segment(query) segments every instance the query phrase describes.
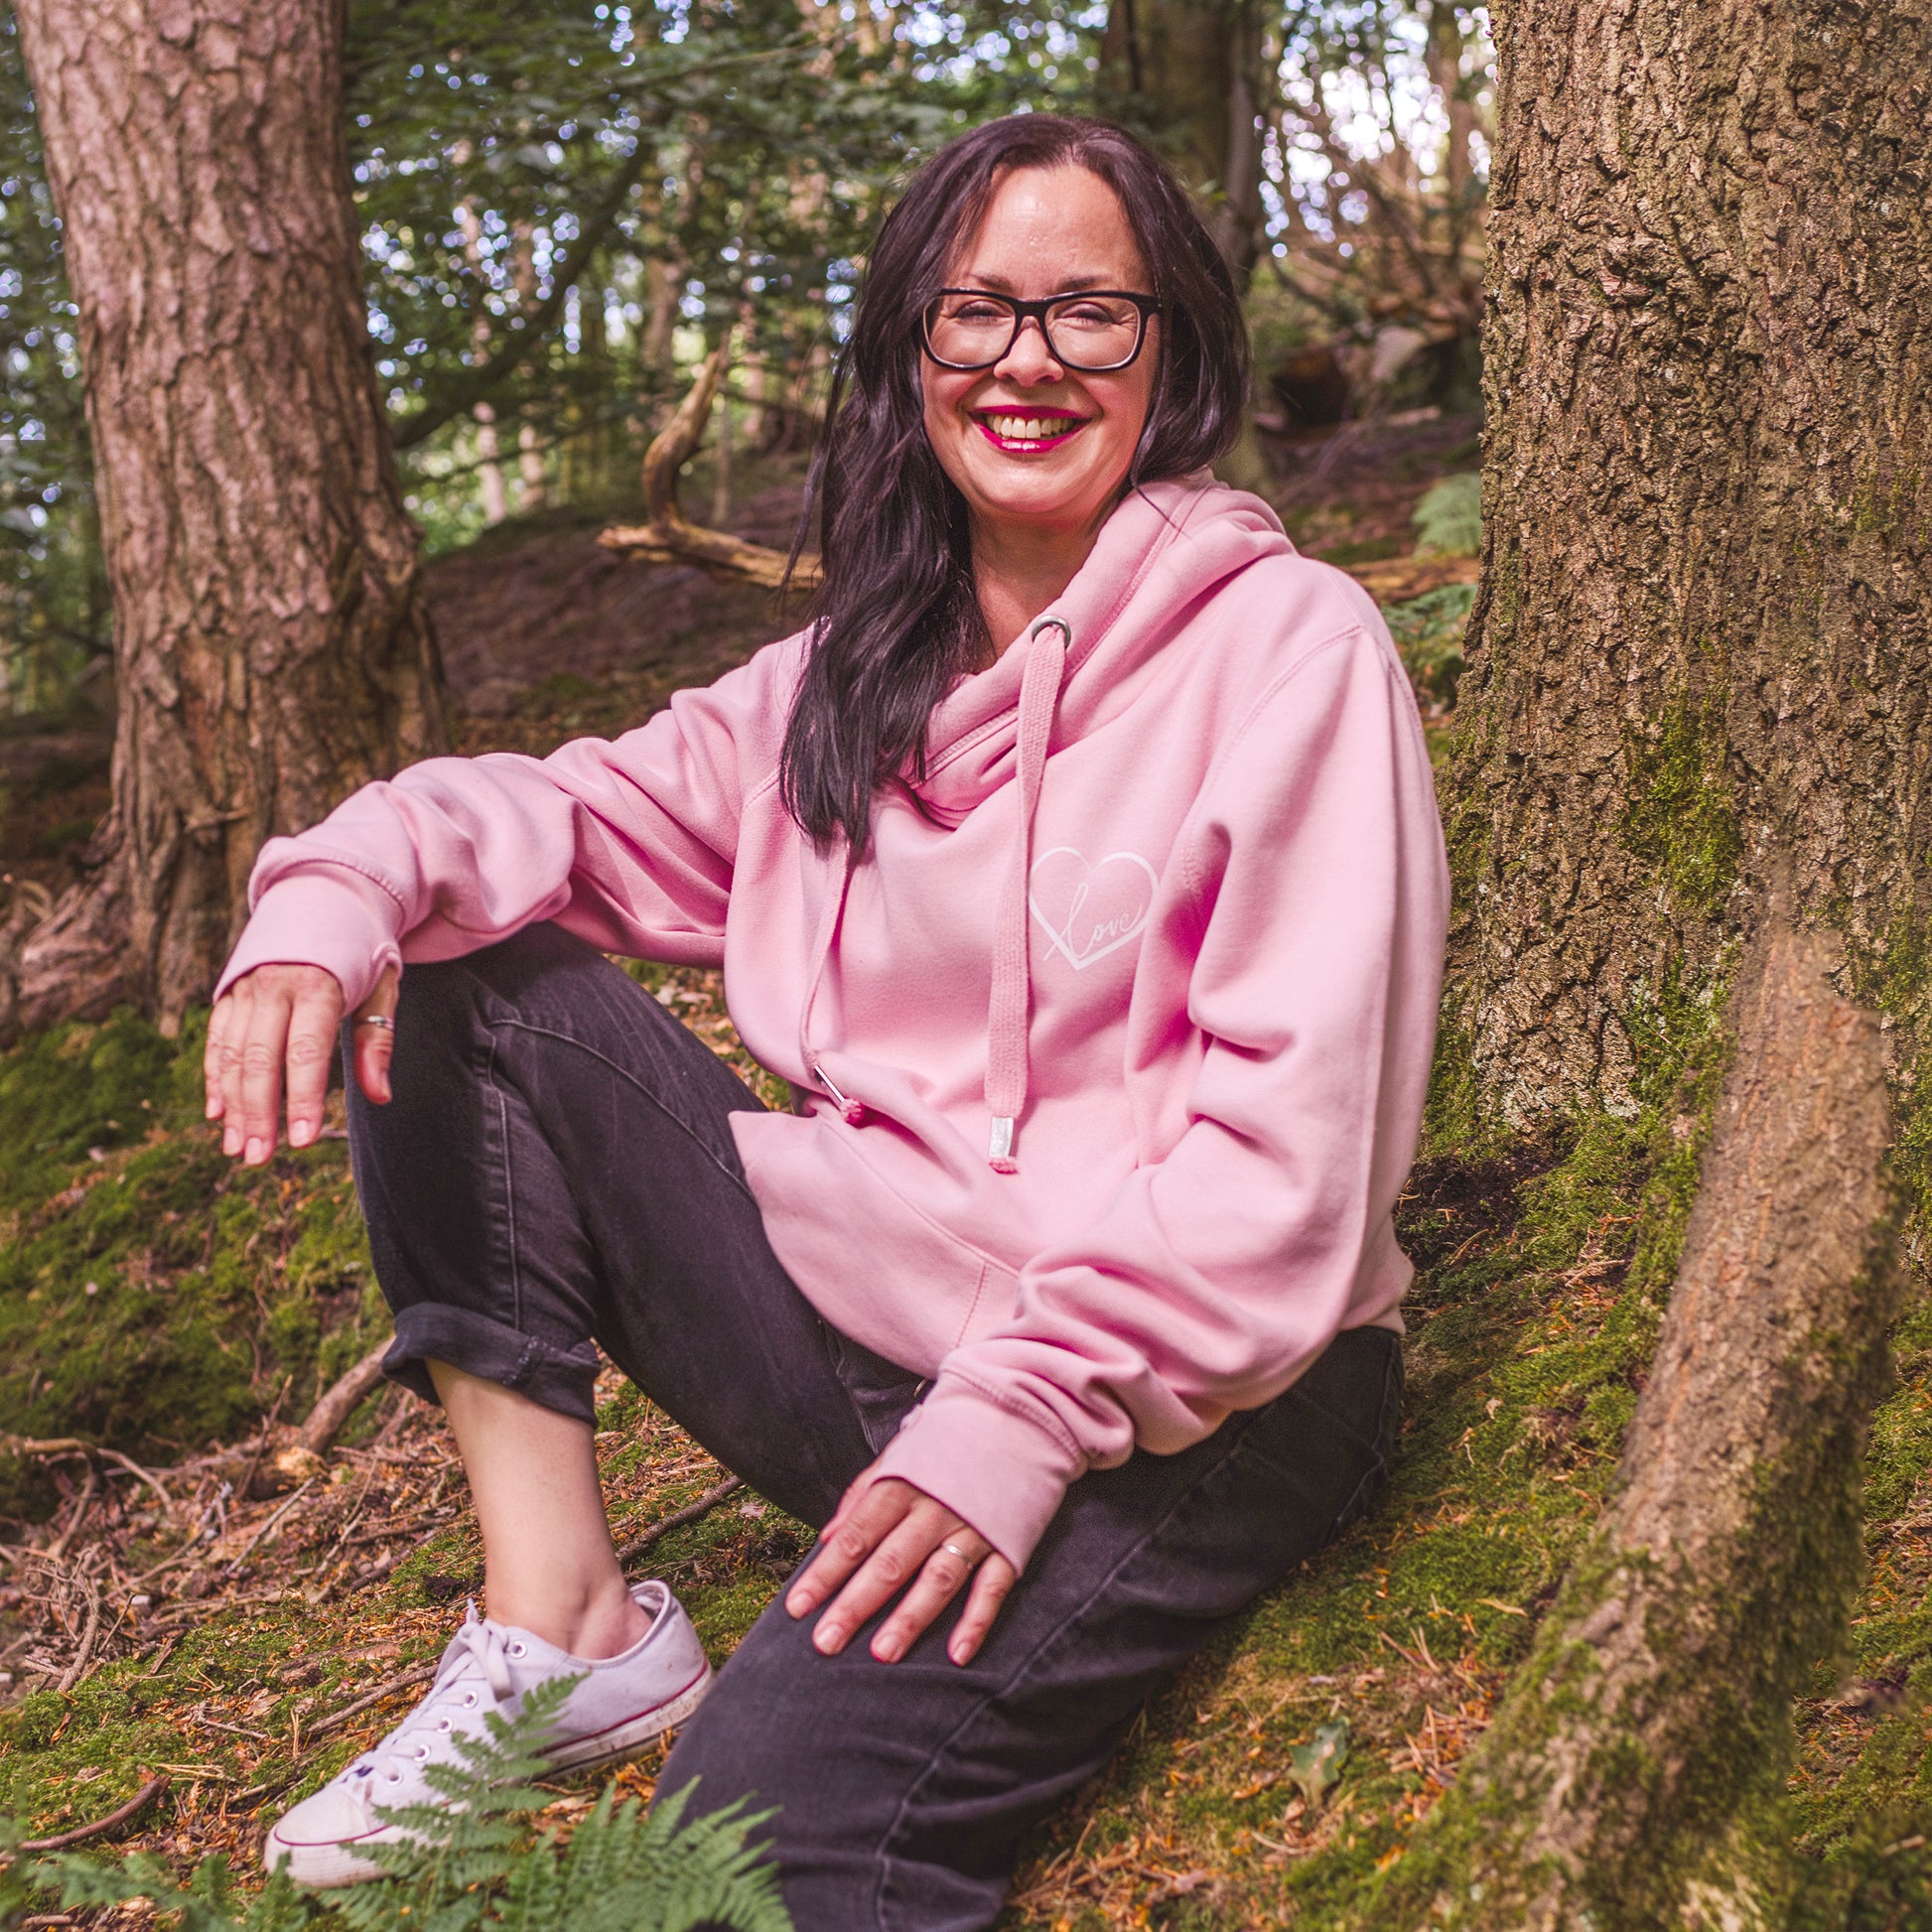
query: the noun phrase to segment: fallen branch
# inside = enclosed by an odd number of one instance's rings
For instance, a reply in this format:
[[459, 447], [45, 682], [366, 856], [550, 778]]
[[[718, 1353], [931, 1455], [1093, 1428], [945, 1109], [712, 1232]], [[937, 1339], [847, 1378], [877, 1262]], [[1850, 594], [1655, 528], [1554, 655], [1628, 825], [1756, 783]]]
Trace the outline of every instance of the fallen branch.
[[643, 488], [648, 522], [640, 526], [614, 526], [600, 533], [598, 544], [639, 562], [656, 565], [693, 563], [718, 576], [756, 583], [769, 589], [793, 588], [809, 593], [821, 580], [818, 559], [801, 555], [793, 566], [783, 551], [691, 523], [677, 505], [677, 477], [697, 449], [730, 360], [729, 336], [706, 359], [691, 390], [647, 451], [643, 465]]
[[318, 1457], [328, 1450], [365, 1397], [382, 1380], [382, 1362], [391, 1344], [387, 1338], [366, 1353], [322, 1396], [297, 1434], [297, 1447]]
[[17, 1848], [20, 1852], [45, 1853], [61, 1850], [107, 1834], [134, 1819], [165, 1791], [170, 1781], [165, 1773], [147, 1781], [131, 1799], [101, 1819], [47, 1838], [23, 1841]]
[[617, 1552], [620, 1566], [626, 1565], [672, 1531], [701, 1518], [732, 1494], [744, 1487], [743, 1478], [730, 1476], [695, 1500], [652, 1525]]

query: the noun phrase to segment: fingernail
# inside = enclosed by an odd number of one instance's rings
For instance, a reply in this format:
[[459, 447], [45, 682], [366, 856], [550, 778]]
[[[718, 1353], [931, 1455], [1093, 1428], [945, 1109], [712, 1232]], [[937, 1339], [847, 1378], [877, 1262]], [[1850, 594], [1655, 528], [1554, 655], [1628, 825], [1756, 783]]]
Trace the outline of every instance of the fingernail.
[[897, 1638], [882, 1637], [876, 1641], [871, 1651], [877, 1661], [888, 1664], [897, 1662], [902, 1653], [902, 1646]]
[[964, 1665], [970, 1657], [970, 1650], [964, 1644], [954, 1644], [948, 1648], [949, 1659], [956, 1665]]
[[262, 1140], [251, 1136], [247, 1141], [243, 1158], [245, 1165], [257, 1165], [266, 1159], [266, 1149]]
[[812, 1607], [810, 1597], [804, 1591], [794, 1591], [787, 1597], [785, 1606], [789, 1614], [795, 1618], [802, 1616]]
[[307, 1120], [298, 1119], [290, 1123], [289, 1138], [291, 1145], [295, 1147], [306, 1147], [314, 1137], [314, 1124]]
[[241, 1137], [238, 1129], [230, 1126], [223, 1131], [222, 1146], [224, 1155], [233, 1156], [241, 1151]]
[[820, 1625], [814, 1632], [813, 1641], [816, 1648], [823, 1654], [835, 1654], [843, 1642], [844, 1634], [837, 1626]]
[[205, 1104], [205, 1119], [213, 1120], [219, 1117], [220, 1110], [219, 1103], [210, 1097]]

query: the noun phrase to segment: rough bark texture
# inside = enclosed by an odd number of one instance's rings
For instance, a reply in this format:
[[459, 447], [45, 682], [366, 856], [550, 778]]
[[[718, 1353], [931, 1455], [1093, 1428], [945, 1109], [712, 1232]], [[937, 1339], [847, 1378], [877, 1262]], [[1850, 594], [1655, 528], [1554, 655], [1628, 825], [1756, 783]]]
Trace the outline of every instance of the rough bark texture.
[[1782, 0], [1773, 6], [1684, 6], [1676, 0], [1516, 0], [1495, 12], [1499, 141], [1491, 182], [1484, 583], [1473, 618], [1449, 800], [1460, 913], [1452, 943], [1453, 1038], [1470, 1058], [1481, 1099], [1518, 1124], [1582, 1100], [1634, 1109], [1644, 1086], [1643, 1048], [1679, 999], [1710, 994], [1739, 933], [1758, 854], [1790, 854], [1802, 911], [1848, 936], [1848, 981], [1884, 1006], [1916, 1052], [1925, 989], [1909, 943], [1929, 912], [1926, 856], [1932, 836], [1932, 236], [1926, 133], [1932, 102], [1932, 7], [1927, 0]]
[[264, 838], [314, 823], [349, 788], [445, 744], [436, 653], [417, 586], [417, 537], [404, 512], [371, 363], [340, 108], [341, 8], [331, 0], [17, 0], [76, 304], [115, 619], [119, 708], [111, 811], [88, 850], [86, 878], [25, 944], [0, 1022], [28, 1026], [134, 996], [170, 1023], [208, 987], [244, 913], [245, 877]]
[[1891, 1122], [1876, 1021], [1833, 992], [1837, 940], [1779, 923], [1752, 948], [1732, 1008], [1737, 1039], [1659, 1350], [1624, 1449], [1620, 1492], [1548, 1616], [1492, 1726], [1379, 1905], [1375, 1925], [1513, 1929], [1780, 1925], [1776, 1853], [1750, 1841], [1750, 1807], [1774, 1790], [1790, 1758], [1790, 1702], [1809, 1666], [1839, 1643], [1860, 1571], [1860, 1484], [1866, 1419], [1886, 1372], [1884, 1336], [1895, 1306], [1885, 1156]]

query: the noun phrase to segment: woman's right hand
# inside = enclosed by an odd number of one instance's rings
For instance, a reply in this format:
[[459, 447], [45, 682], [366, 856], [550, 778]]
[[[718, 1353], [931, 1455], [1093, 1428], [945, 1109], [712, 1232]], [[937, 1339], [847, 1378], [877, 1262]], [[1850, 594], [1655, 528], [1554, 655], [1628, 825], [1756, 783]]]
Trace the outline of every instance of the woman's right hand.
[[[291, 1146], [308, 1147], [321, 1133], [329, 1075], [345, 1005], [341, 983], [325, 968], [295, 964], [261, 965], [235, 982], [213, 1008], [205, 1055], [206, 1117], [223, 1122], [222, 1150], [250, 1167], [265, 1164], [275, 1151], [284, 1091]], [[364, 1096], [374, 1104], [386, 1104], [391, 1096], [389, 1074], [400, 974], [392, 966], [355, 1013], [354, 1073]], [[373, 1018], [390, 1025], [361, 1025]]]

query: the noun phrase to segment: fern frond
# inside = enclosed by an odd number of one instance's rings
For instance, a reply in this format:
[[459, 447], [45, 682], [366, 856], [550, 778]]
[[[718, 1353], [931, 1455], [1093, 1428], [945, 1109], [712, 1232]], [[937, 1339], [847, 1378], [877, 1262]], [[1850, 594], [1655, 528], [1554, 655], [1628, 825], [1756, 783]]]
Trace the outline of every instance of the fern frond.
[[747, 1815], [741, 1805], [684, 1823], [693, 1785], [645, 1814], [633, 1799], [619, 1804], [608, 1790], [559, 1856], [544, 1841], [516, 1868], [492, 1922], [511, 1932], [793, 1932], [764, 1844], [749, 1842], [770, 1813]]
[[1423, 495], [1411, 519], [1419, 534], [1415, 555], [1475, 556], [1481, 551], [1480, 479], [1475, 472], [1444, 478]]

